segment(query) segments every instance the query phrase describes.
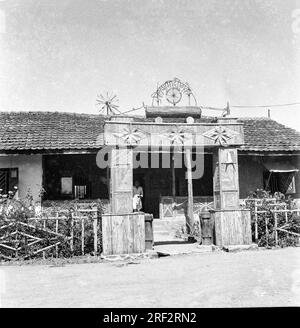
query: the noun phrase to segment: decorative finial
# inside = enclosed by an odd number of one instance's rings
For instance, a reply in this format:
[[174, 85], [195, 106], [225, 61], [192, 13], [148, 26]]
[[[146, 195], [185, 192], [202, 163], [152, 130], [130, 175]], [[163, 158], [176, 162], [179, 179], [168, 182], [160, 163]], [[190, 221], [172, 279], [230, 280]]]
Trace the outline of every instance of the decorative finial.
[[112, 94], [114, 93], [109, 94], [107, 91], [106, 95], [103, 96], [102, 94], [98, 95], [96, 101], [97, 101], [97, 105], [100, 106], [100, 110], [98, 111], [102, 114], [109, 115], [121, 114], [121, 113], [118, 108], [119, 108], [117, 95]]

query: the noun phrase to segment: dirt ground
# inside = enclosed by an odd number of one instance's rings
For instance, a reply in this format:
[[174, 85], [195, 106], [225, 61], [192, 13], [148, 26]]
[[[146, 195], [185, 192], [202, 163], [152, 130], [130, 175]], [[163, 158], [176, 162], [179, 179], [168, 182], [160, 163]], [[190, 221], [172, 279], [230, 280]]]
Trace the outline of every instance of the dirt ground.
[[2, 307], [221, 307], [300, 306], [300, 247], [274, 250], [246, 251], [235, 253], [218, 252], [186, 255], [182, 255], [137, 261], [131, 264], [119, 263], [72, 264], [58, 267], [40, 265], [8, 266], [0, 266], [0, 299]]

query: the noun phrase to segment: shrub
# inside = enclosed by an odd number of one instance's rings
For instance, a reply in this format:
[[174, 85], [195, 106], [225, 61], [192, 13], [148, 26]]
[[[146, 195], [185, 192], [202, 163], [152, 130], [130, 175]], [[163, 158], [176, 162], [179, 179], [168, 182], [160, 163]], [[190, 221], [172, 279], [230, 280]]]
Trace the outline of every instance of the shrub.
[[[37, 210], [33, 202], [32, 196], [28, 195], [22, 200], [14, 198], [16, 190], [4, 196], [0, 191], [0, 234], [1, 242], [4, 246], [0, 246], [0, 253], [1, 257], [6, 259], [15, 258], [26, 258], [42, 256], [52, 257], [56, 256], [61, 257], [69, 257], [75, 255], [82, 255], [82, 220], [84, 220], [84, 254], [90, 253], [94, 255], [94, 241], [93, 223], [96, 218], [98, 229], [97, 228], [98, 250], [101, 250], [102, 243], [100, 224], [103, 207], [100, 199], [92, 204], [84, 204], [84, 209], [82, 213], [78, 211], [81, 205], [77, 200], [58, 204], [54, 203], [49, 206], [37, 215]], [[92, 206], [97, 207], [97, 211], [90, 212]], [[70, 241], [71, 232], [73, 232], [73, 239]], [[57, 244], [56, 248], [50, 246]], [[41, 249], [49, 247], [42, 252]], [[70, 245], [73, 244], [73, 252]], [[86, 219], [81, 219], [83, 215]]]
[[[259, 246], [275, 246], [275, 215], [277, 216], [277, 227], [282, 227], [286, 230], [297, 233], [300, 233], [300, 218], [297, 212], [291, 212], [285, 213], [283, 211], [275, 214], [273, 210], [275, 209], [280, 210], [291, 210], [296, 208], [295, 202], [293, 200], [290, 196], [287, 197], [283, 194], [278, 192], [273, 194], [273, 195], [269, 192], [258, 188], [256, 191], [251, 193], [245, 203], [245, 206], [251, 210], [251, 224], [253, 241], [255, 238], [255, 200], [260, 200], [256, 210], [263, 213], [257, 213], [257, 222], [258, 238], [257, 242]], [[299, 237], [282, 231], [277, 231], [278, 237], [278, 245], [282, 247], [289, 246], [293, 246], [297, 245], [299, 241]]]

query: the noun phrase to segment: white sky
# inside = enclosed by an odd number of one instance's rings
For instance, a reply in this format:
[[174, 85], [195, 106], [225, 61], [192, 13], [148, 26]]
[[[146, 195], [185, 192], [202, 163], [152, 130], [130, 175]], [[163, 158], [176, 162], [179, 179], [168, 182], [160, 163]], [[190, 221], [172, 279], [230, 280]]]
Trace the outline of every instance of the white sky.
[[[0, 8], [0, 110], [53, 110], [74, 112], [97, 113], [96, 94], [113, 90], [118, 96], [121, 111], [141, 106], [142, 102], [151, 103], [150, 96], [158, 83], [176, 77], [189, 82], [200, 104], [206, 106], [225, 106], [228, 100], [233, 105], [257, 105], [300, 102], [300, 0], [204, 0], [109, 0], [1, 0]], [[271, 111], [271, 116], [280, 122], [300, 130], [300, 106], [277, 108]], [[232, 110], [233, 116], [267, 116], [267, 109]]]

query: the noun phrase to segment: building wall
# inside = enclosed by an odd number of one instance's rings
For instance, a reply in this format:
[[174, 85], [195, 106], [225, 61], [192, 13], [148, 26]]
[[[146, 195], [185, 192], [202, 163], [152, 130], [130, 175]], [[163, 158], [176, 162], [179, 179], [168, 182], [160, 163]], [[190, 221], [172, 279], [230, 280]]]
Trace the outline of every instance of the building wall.
[[[8, 156], [0, 155], [0, 168], [18, 168], [19, 182], [18, 186], [19, 190], [19, 197], [24, 198], [29, 190], [35, 201], [39, 201], [39, 195], [43, 181], [43, 174], [42, 155], [12, 155]], [[239, 163], [239, 176], [240, 198], [245, 198], [252, 192], [259, 188], [260, 189], [264, 188], [263, 173], [265, 169], [262, 163], [262, 156], [239, 155], [238, 159]], [[292, 156], [286, 158], [287, 160], [300, 170], [300, 157]], [[296, 175], [296, 189], [297, 193], [292, 196], [298, 199], [300, 196], [300, 175], [298, 171]], [[195, 195], [202, 195], [202, 193], [198, 193], [198, 188], [195, 189]], [[211, 173], [207, 171], [205, 175], [209, 175], [209, 177], [212, 181]], [[211, 194], [209, 186], [206, 194]], [[168, 190], [168, 192], [163, 194], [169, 195], [172, 191]], [[206, 184], [201, 183], [206, 186], [208, 185]]]
[[[263, 164], [264, 156], [255, 156], [243, 155], [239, 154], [238, 158], [239, 168], [239, 180], [240, 194], [240, 198], [245, 198], [249, 196], [249, 194], [257, 189], [264, 189], [264, 181], [263, 176], [266, 169]], [[280, 156], [280, 160], [285, 160], [295, 167], [300, 170], [300, 160], [299, 156]], [[295, 174], [296, 193], [290, 195], [295, 198], [300, 198], [300, 176], [299, 172]], [[276, 157], [271, 156], [267, 158], [276, 160]]]
[[18, 168], [18, 193], [20, 198], [24, 198], [30, 192], [36, 202], [40, 200], [39, 196], [42, 185], [43, 170], [42, 167], [42, 155], [12, 155], [6, 156], [0, 155], [0, 168]]

